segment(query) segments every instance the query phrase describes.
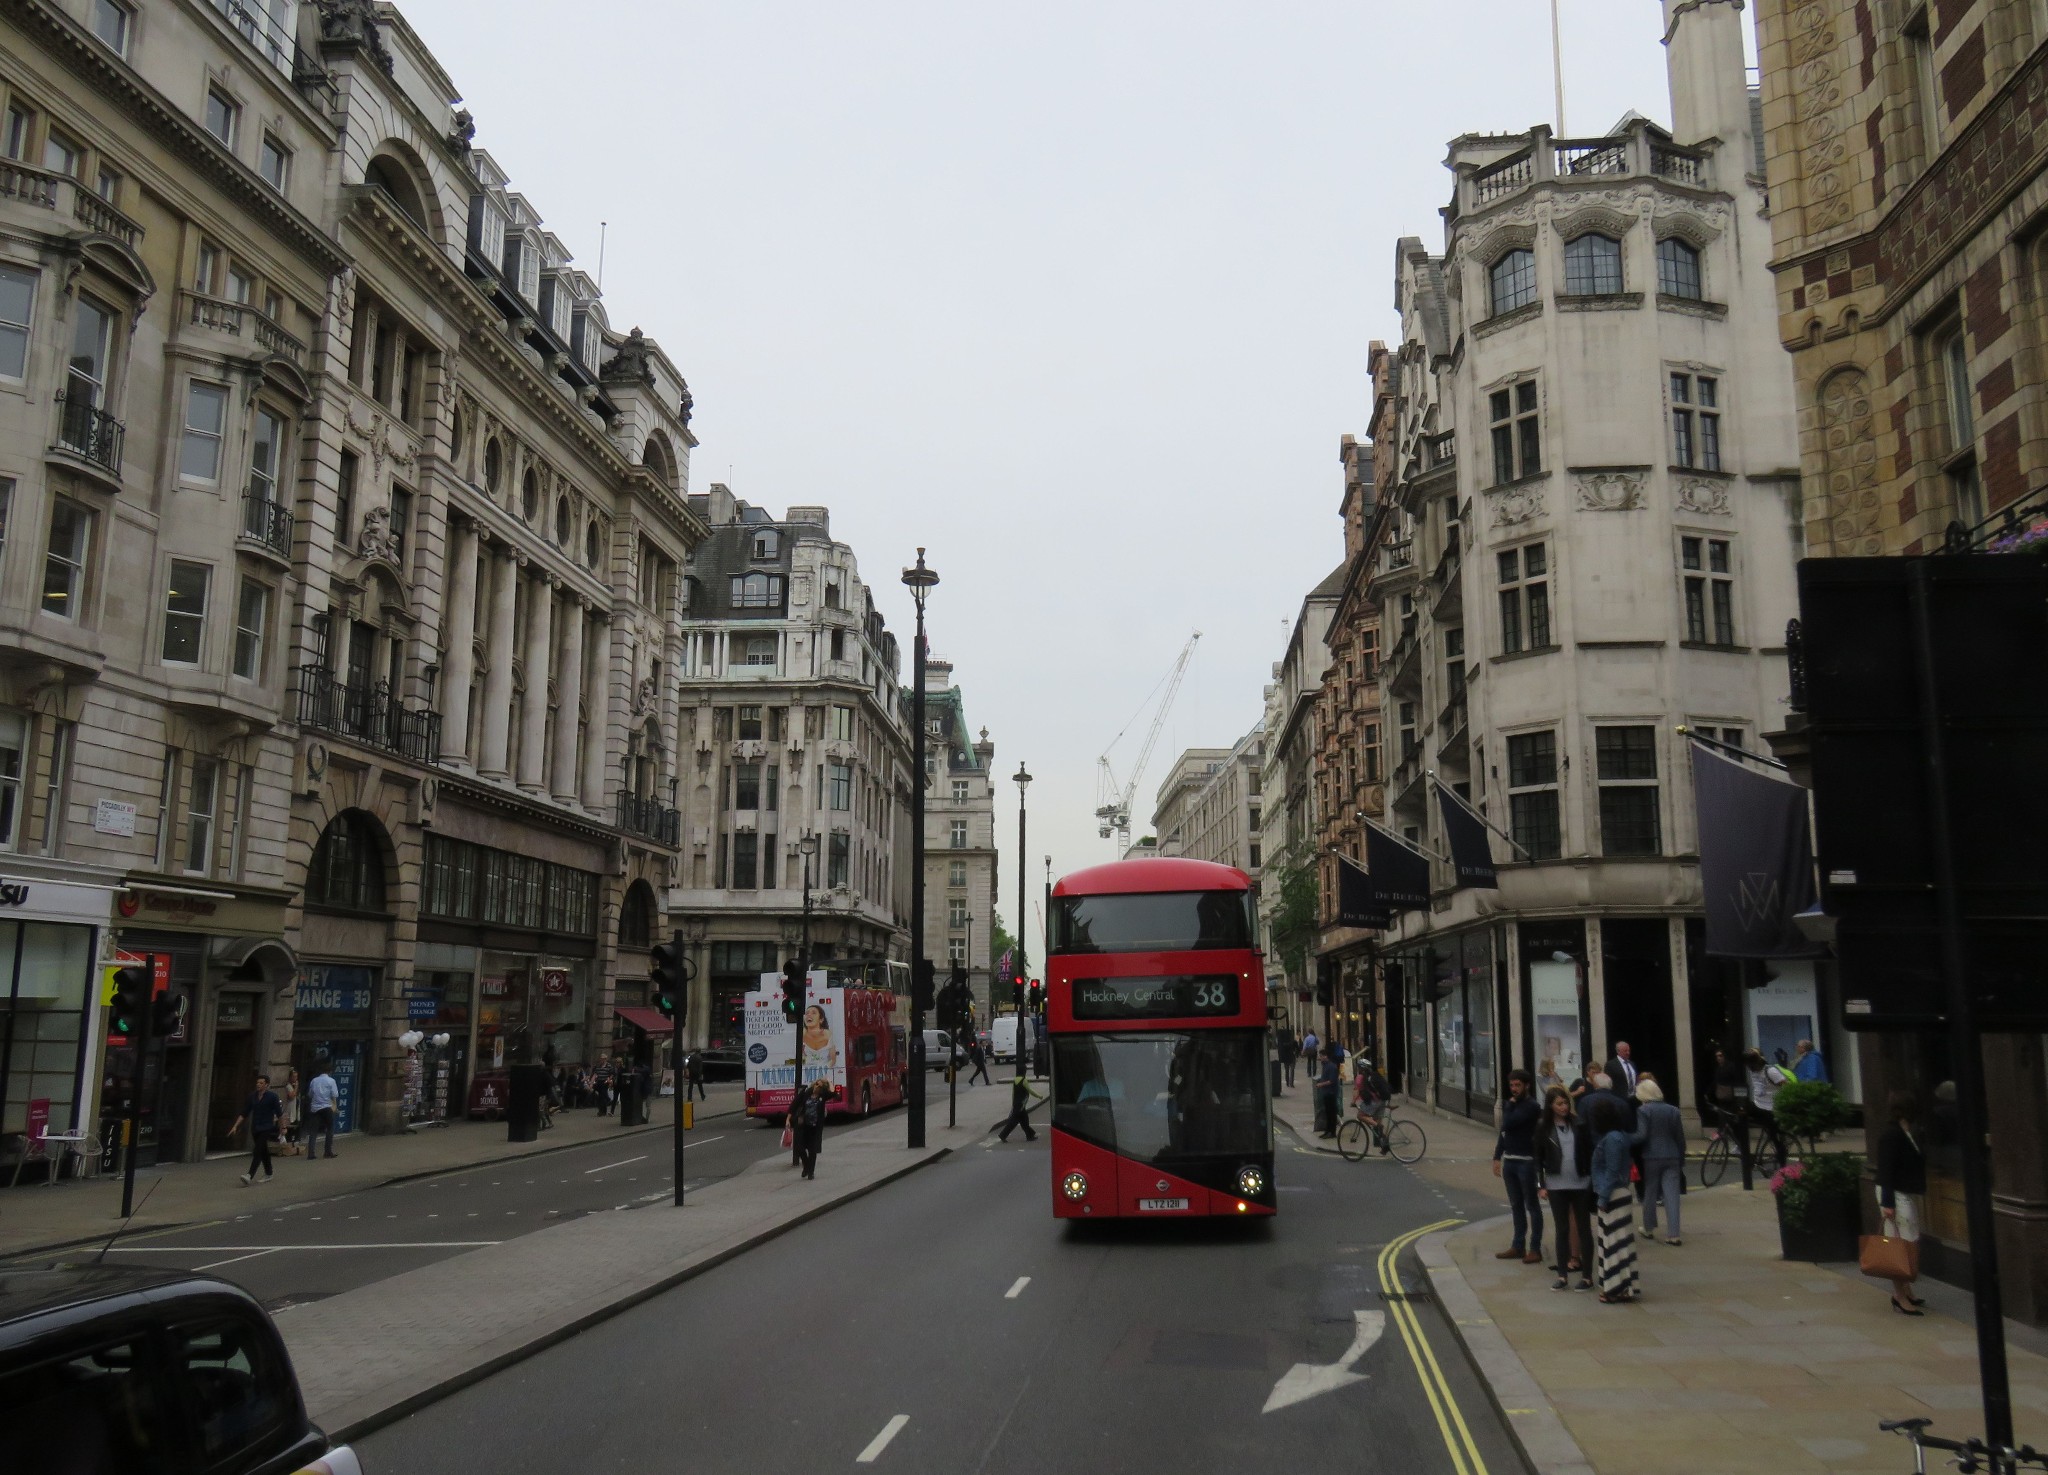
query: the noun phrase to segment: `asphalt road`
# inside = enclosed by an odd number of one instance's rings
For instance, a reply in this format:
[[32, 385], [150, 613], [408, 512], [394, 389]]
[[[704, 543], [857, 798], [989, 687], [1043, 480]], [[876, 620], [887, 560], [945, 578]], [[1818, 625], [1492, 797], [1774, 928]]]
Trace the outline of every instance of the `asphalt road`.
[[[1353, 1163], [1284, 1146], [1278, 1162], [1281, 1212], [1273, 1221], [1060, 1227], [1051, 1219], [1045, 1136], [1036, 1143], [969, 1148], [831, 1213], [356, 1443], [368, 1471], [470, 1468], [552, 1475], [564, 1470], [873, 1468], [923, 1472], [1173, 1472], [1341, 1469], [1352, 1472], [1518, 1472], [1523, 1466], [1401, 1246], [1404, 1233], [1459, 1215], [1444, 1193], [1392, 1162]], [[1265, 1411], [1291, 1383], [1312, 1395]]]
[[[277, 1158], [275, 1179], [245, 1189], [248, 1209], [230, 1219], [121, 1239], [108, 1257], [121, 1263], [206, 1271], [241, 1284], [274, 1309], [334, 1294], [589, 1213], [627, 1210], [673, 1199], [672, 1135], [659, 1131], [332, 1196], [321, 1196], [322, 1163], [302, 1158]], [[686, 1192], [731, 1176], [764, 1157], [781, 1155], [777, 1131], [741, 1115], [706, 1119], [686, 1135]], [[221, 1161], [218, 1170], [231, 1176], [241, 1164]], [[13, 1263], [45, 1263], [40, 1254]]]

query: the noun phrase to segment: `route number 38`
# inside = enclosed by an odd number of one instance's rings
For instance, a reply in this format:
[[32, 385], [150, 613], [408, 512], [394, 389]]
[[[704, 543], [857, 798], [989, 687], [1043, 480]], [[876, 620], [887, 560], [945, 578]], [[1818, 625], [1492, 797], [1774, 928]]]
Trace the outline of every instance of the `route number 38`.
[[1194, 1009], [1199, 1012], [1223, 1012], [1229, 1007], [1228, 992], [1228, 981], [1220, 979], [1206, 979], [1196, 981], [1194, 996]]

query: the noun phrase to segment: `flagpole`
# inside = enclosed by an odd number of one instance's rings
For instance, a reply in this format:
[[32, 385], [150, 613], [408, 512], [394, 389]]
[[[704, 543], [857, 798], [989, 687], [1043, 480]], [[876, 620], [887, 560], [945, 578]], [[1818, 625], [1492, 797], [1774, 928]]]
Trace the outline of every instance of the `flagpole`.
[[1739, 746], [1708, 737], [1684, 724], [1680, 724], [1675, 727], [1676, 734], [1712, 748], [1767, 765], [1782, 771], [1789, 772], [1789, 765], [1774, 758], [1751, 752]]
[[1506, 831], [1502, 829], [1443, 784], [1433, 770], [1425, 770], [1427, 779], [1438, 793], [1449, 797], [1489, 831], [1501, 838], [1519, 852], [1524, 860], [1534, 860], [1533, 856]]

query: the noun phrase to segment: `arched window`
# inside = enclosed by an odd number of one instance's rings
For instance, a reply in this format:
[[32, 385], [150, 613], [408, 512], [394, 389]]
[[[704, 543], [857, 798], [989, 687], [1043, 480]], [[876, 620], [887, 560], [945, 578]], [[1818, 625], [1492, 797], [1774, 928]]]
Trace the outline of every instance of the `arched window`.
[[564, 547], [569, 546], [572, 524], [570, 504], [566, 497], [558, 497], [555, 513], [555, 542]]
[[1506, 313], [1536, 300], [1537, 294], [1534, 257], [1533, 251], [1523, 248], [1508, 251], [1489, 268], [1491, 312], [1495, 315]]
[[314, 849], [306, 885], [305, 902], [308, 906], [357, 911], [383, 911], [385, 907], [385, 879], [380, 838], [373, 820], [359, 811], [348, 810], [335, 817], [323, 831]]
[[385, 156], [371, 160], [364, 178], [388, 197], [398, 210], [423, 229], [428, 227], [427, 212], [420, 191], [405, 168], [396, 161]]
[[1658, 271], [1658, 290], [1660, 294], [1691, 300], [1700, 300], [1703, 296], [1700, 254], [1692, 245], [1674, 236], [1658, 240], [1656, 251]]
[[600, 562], [601, 547], [598, 523], [593, 519], [587, 524], [585, 543], [585, 559], [588, 566], [596, 568]]
[[1575, 295], [1614, 294], [1623, 290], [1621, 245], [1616, 239], [1597, 233], [1587, 233], [1567, 242], [1564, 252], [1567, 294]]
[[622, 902], [618, 926], [617, 942], [620, 947], [647, 948], [652, 941], [655, 919], [655, 898], [653, 890], [645, 881], [638, 881], [628, 889]]

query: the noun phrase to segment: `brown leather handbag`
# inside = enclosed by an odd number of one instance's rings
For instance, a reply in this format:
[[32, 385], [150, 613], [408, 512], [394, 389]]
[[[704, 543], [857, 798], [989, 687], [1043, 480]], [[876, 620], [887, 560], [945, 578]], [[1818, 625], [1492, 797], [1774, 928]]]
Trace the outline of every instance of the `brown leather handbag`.
[[1902, 1239], [1880, 1235], [1862, 1235], [1860, 1239], [1859, 1261], [1861, 1272], [1866, 1276], [1896, 1281], [1911, 1279], [1911, 1272], [1908, 1243]]

